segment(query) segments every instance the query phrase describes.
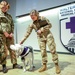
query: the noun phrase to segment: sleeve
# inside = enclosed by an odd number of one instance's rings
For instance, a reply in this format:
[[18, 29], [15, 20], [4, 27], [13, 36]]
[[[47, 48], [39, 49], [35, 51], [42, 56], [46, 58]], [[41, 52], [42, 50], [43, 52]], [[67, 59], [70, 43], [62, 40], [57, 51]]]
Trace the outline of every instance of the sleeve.
[[11, 33], [14, 33], [14, 23], [12, 18], [11, 25]]
[[4, 17], [0, 17], [0, 23], [1, 27], [0, 25], [1, 29], [2, 32], [7, 32], [7, 27], [5, 26], [7, 26], [6, 22], [9, 21]]
[[11, 20], [11, 25], [10, 23], [11, 27], [11, 33], [14, 33], [14, 22], [12, 17], [9, 13], [9, 16]]
[[24, 44], [22, 43], [28, 38], [31, 33], [33, 29], [33, 25], [29, 25], [27, 29], [27, 31], [23, 39], [20, 44]]

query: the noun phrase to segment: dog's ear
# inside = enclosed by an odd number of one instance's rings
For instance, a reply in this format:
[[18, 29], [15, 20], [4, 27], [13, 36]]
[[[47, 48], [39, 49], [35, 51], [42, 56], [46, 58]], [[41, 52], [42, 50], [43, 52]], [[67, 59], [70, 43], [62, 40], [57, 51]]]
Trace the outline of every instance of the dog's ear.
[[10, 49], [15, 50], [16, 50], [15, 45], [10, 45]]

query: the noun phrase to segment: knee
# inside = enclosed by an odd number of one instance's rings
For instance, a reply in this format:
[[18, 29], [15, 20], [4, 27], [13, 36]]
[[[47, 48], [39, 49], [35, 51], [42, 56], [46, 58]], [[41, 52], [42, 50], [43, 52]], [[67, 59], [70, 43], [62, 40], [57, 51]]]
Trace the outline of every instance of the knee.
[[58, 57], [57, 53], [56, 53], [52, 55], [53, 57], [53, 59], [51, 59], [55, 62], [58, 61]]

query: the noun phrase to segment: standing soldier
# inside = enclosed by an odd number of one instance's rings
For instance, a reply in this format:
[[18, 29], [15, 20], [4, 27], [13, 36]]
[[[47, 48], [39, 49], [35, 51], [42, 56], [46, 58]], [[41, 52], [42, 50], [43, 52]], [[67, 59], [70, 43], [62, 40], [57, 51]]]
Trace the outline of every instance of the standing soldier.
[[9, 52], [11, 59], [11, 63], [13, 64], [13, 68], [20, 68], [21, 70], [22, 66], [18, 65], [17, 62], [16, 56], [15, 52], [10, 49], [10, 45], [13, 44], [14, 44], [14, 36], [13, 38], [14, 28], [13, 20], [11, 16], [11, 14], [10, 16], [7, 12], [10, 6], [8, 5], [10, 4], [5, 1], [2, 1], [0, 4], [0, 64], [2, 64], [4, 74], [5, 73], [7, 72], [6, 63], [7, 52], [8, 54], [7, 50], [9, 50]]
[[58, 60], [58, 56], [56, 52], [56, 45], [52, 34], [49, 29], [52, 27], [51, 22], [50, 24], [49, 20], [42, 16], [39, 16], [39, 12], [37, 10], [33, 10], [30, 12], [30, 16], [33, 21], [34, 22], [30, 25], [29, 25], [26, 35], [25, 34], [24, 38], [20, 43], [20, 44], [24, 44], [23, 43], [31, 33], [34, 28], [37, 34], [39, 45], [41, 51], [42, 61], [43, 64], [42, 67], [37, 71], [41, 72], [45, 71], [47, 68], [47, 57], [46, 48], [46, 44], [47, 44], [51, 52], [52, 56], [53, 59], [52, 59], [55, 64], [56, 72], [58, 75], [61, 71], [59, 67]]

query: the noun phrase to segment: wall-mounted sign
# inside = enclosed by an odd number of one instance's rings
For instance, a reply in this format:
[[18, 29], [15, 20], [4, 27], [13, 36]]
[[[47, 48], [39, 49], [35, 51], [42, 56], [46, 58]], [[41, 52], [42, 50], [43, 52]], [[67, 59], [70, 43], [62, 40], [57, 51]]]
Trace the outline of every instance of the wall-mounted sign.
[[60, 28], [60, 36], [61, 42], [66, 49], [73, 54], [75, 54], [75, 3], [71, 4], [64, 6], [59, 9], [59, 14]]

